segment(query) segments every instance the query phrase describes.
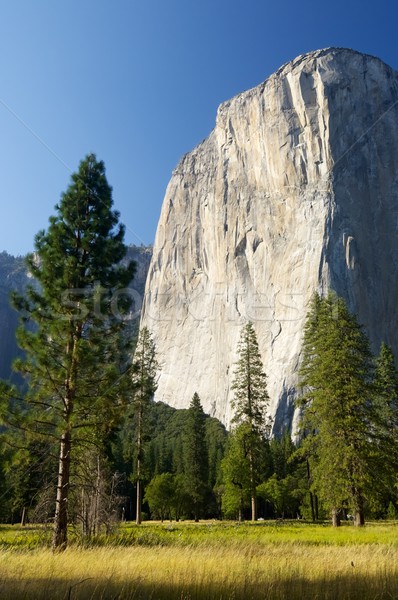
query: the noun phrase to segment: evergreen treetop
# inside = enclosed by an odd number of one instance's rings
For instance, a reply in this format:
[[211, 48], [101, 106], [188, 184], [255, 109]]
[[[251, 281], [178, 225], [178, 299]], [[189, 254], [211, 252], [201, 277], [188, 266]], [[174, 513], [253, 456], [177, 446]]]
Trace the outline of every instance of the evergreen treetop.
[[[18, 335], [19, 344], [25, 352], [26, 358], [15, 361], [15, 369], [27, 377], [28, 389], [25, 399], [29, 409], [23, 413], [24, 429], [40, 439], [47, 438], [59, 446], [59, 465], [53, 545], [54, 549], [65, 548], [67, 542], [68, 508], [71, 468], [78, 457], [79, 444], [93, 443], [100, 447], [106, 431], [121, 419], [123, 405], [129, 385], [129, 378], [124, 376], [129, 370], [130, 337], [121, 335], [128, 323], [123, 318], [130, 304], [129, 296], [116, 296], [131, 280], [135, 269], [134, 262], [124, 267], [120, 263], [128, 250], [123, 242], [124, 227], [118, 224], [118, 213], [112, 209], [111, 189], [106, 180], [104, 164], [91, 153], [80, 164], [78, 172], [72, 175], [72, 182], [56, 207], [56, 215], [51, 217], [48, 229], [37, 234], [35, 241], [35, 253], [28, 257], [29, 270], [38, 284], [29, 289], [26, 297], [14, 295], [14, 302], [22, 317]], [[28, 321], [33, 322], [33, 328], [25, 326]], [[114, 303], [115, 295], [117, 299], [117, 311]]]
[[266, 376], [260, 354], [256, 334], [252, 323], [250, 322], [243, 327], [238, 345], [238, 353], [239, 357], [236, 366], [232, 388], [234, 391], [234, 397], [232, 401], [232, 406], [235, 412], [232, 423], [236, 424], [243, 423], [249, 423], [253, 431], [261, 433], [266, 432], [268, 423], [265, 414], [269, 401], [266, 382]]
[[372, 400], [374, 392], [373, 381], [373, 363], [368, 340], [362, 329], [341, 298], [331, 295], [324, 299], [317, 295], [313, 299], [305, 327], [302, 367], [300, 373], [304, 394], [300, 401], [303, 411], [301, 422], [301, 431], [304, 438], [302, 451], [310, 457], [315, 488], [326, 505], [335, 510], [349, 506], [357, 516], [357, 524], [362, 524], [364, 500], [372, 490], [372, 462], [373, 458], [372, 441], [376, 416]]

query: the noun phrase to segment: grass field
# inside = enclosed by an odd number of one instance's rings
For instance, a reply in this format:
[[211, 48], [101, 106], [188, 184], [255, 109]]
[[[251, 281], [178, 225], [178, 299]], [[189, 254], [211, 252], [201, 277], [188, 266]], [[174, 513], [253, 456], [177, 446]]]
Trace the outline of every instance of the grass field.
[[32, 599], [154, 599], [204, 600], [219, 599], [287, 599], [374, 600], [398, 598], [398, 524], [371, 524], [359, 530], [348, 524], [337, 530], [327, 526], [302, 523], [264, 523], [255, 524], [215, 523], [144, 524], [140, 526], [126, 525], [110, 538], [99, 538], [88, 548], [73, 542], [65, 553], [53, 555], [46, 545], [46, 533], [37, 528], [28, 529], [0, 526], [0, 596], [1, 600]]

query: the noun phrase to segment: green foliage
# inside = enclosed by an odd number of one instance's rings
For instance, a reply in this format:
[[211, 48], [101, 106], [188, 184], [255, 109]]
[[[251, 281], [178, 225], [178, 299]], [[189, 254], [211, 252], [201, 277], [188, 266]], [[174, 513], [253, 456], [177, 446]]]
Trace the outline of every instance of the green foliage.
[[[124, 229], [120, 224], [115, 232], [119, 214], [112, 210], [111, 188], [107, 184], [103, 162], [97, 162], [94, 155], [89, 155], [80, 165], [78, 173], [72, 175], [72, 183], [56, 207], [57, 215], [50, 218], [49, 230], [39, 232], [35, 241], [36, 252], [28, 257], [29, 270], [40, 285], [40, 291], [31, 287], [26, 298], [15, 295], [14, 300], [21, 313], [22, 323], [18, 333], [19, 342], [26, 353], [26, 359], [17, 361], [14, 367], [28, 378], [29, 391], [25, 399], [29, 404], [36, 435], [56, 435], [66, 427], [74, 431], [74, 445], [82, 437], [81, 432], [94, 426], [98, 429], [108, 428], [114, 417], [119, 418], [122, 409], [117, 409], [126, 379], [121, 376], [129, 366], [121, 361], [126, 359], [128, 348], [121, 345], [126, 343], [121, 333], [127, 325], [115, 311], [115, 297], [131, 280], [134, 270], [134, 264], [126, 268], [119, 265], [127, 250], [123, 243]], [[125, 312], [129, 305], [129, 299], [119, 295], [118, 311]], [[31, 320], [37, 325], [33, 332], [23, 327], [26, 320]], [[73, 408], [64, 410], [66, 398], [73, 395]]]
[[289, 431], [285, 431], [281, 438], [272, 438], [269, 444], [272, 463], [273, 472], [277, 475], [278, 479], [282, 479], [295, 471], [295, 464], [289, 460], [295, 452], [296, 448], [293, 442]]
[[[237, 439], [242, 444], [241, 455], [245, 458], [250, 484], [250, 489], [252, 520], [256, 520], [256, 487], [260, 482], [261, 462], [263, 447], [263, 441], [270, 431], [270, 422], [265, 415], [269, 400], [266, 385], [266, 376], [264, 372], [253, 324], [249, 322], [243, 327], [238, 346], [239, 359], [236, 364], [233, 385], [234, 395], [232, 406], [235, 412], [232, 423], [240, 429]], [[226, 494], [230, 484], [226, 482]]]
[[133, 397], [131, 407], [131, 416], [133, 417], [135, 428], [135, 438], [134, 442], [135, 452], [135, 480], [137, 488], [136, 509], [136, 520], [137, 524], [141, 523], [141, 509], [142, 481], [145, 477], [144, 472], [144, 444], [148, 437], [148, 415], [151, 401], [156, 390], [156, 377], [157, 367], [155, 344], [147, 327], [143, 327], [140, 331], [135, 351], [132, 370]]
[[[187, 470], [196, 446], [204, 448], [197, 453], [199, 459], [199, 471], [203, 468], [204, 485], [200, 484], [199, 494], [203, 501], [201, 508], [202, 514], [219, 515], [219, 508], [217, 500], [211, 490], [220, 476], [220, 464], [223, 456], [227, 435], [225, 427], [216, 419], [204, 414], [200, 406], [197, 413], [188, 409], [175, 409], [161, 402], [150, 401], [146, 413], [146, 434], [143, 445], [141, 470], [144, 486], [155, 476], [164, 473], [171, 473], [176, 476], [175, 481], [178, 488], [180, 501], [173, 510], [175, 514], [189, 516], [193, 510], [193, 500], [189, 496], [189, 489], [192, 493], [192, 478], [187, 477]], [[116, 452], [120, 458], [120, 469], [131, 473], [131, 467], [136, 456], [134, 442], [137, 431], [134, 419], [128, 418], [119, 434]], [[195, 426], [196, 418], [204, 422], [204, 430]], [[195, 437], [188, 433], [195, 428]], [[208, 462], [202, 459], [208, 455]], [[131, 480], [135, 480], [134, 474]]]
[[196, 522], [203, 511], [206, 498], [209, 494], [208, 481], [209, 477], [208, 470], [208, 451], [206, 443], [206, 418], [197, 393], [195, 393], [188, 408], [183, 441], [184, 472], [186, 483], [186, 489], [192, 501], [192, 508]]
[[273, 598], [295, 600], [306, 598], [326, 598], [336, 600], [373, 600], [377, 598], [396, 598], [398, 591], [398, 550], [395, 524], [370, 525], [361, 532], [349, 525], [336, 530], [324, 526], [296, 522], [243, 524], [210, 522], [201, 524], [181, 523], [124, 525], [110, 536], [99, 536], [83, 547], [72, 539], [68, 553], [53, 556], [46, 547], [42, 530], [14, 527], [0, 528], [0, 538], [3, 587], [2, 600], [27, 598], [60, 600], [77, 597], [81, 600], [96, 598], [137, 598], [214, 600], [224, 598], [239, 600]]
[[157, 388], [156, 379], [157, 365], [155, 345], [148, 328], [144, 327], [140, 332], [136, 346], [131, 372], [132, 388], [132, 395], [128, 413], [128, 417], [131, 421], [129, 445], [133, 451], [135, 475], [138, 476], [137, 469], [140, 465], [141, 473], [144, 468], [144, 445], [150, 438], [150, 413], [153, 402], [153, 396]]
[[175, 474], [174, 477], [174, 491], [173, 502], [172, 506], [175, 519], [177, 521], [182, 517], [189, 517], [192, 513], [192, 508], [191, 504], [192, 502], [187, 484], [187, 479], [185, 475], [181, 474]]
[[150, 333], [147, 327], [143, 327], [139, 333], [138, 339], [135, 350], [132, 368], [133, 394], [133, 405], [138, 405], [144, 401], [147, 405], [152, 398], [157, 388], [156, 375], [158, 366], [156, 358], [156, 350], [154, 342]]
[[[15, 365], [26, 376], [27, 390], [26, 400], [12, 385], [0, 381], [0, 520], [18, 520], [24, 507], [44, 521], [54, 515], [53, 505], [48, 509], [48, 490], [54, 495], [56, 453], [61, 445], [60, 465], [72, 456], [62, 490], [74, 490], [64, 496], [76, 521], [86, 519], [78, 501], [98, 512], [98, 496], [104, 496], [103, 513], [114, 511], [103, 493], [117, 470], [128, 473], [131, 482], [146, 486], [144, 501], [148, 504], [152, 518], [218, 516], [220, 499], [224, 516], [241, 519], [251, 507], [252, 518], [256, 518], [256, 496], [263, 516], [295, 517], [297, 513], [317, 519], [334, 508], [354, 512], [358, 523], [367, 515], [395, 518], [397, 502], [398, 426], [398, 373], [392, 351], [383, 344], [379, 356], [374, 362], [365, 334], [340, 298], [315, 296], [305, 328], [301, 374], [301, 444], [296, 449], [288, 431], [279, 439], [269, 439], [270, 423], [266, 416], [268, 398], [265, 375], [253, 325], [249, 322], [242, 330], [234, 378], [233, 429], [226, 446], [227, 432], [221, 423], [205, 414], [196, 393], [188, 410], [176, 410], [154, 400], [157, 366], [154, 343], [147, 328], [140, 330], [133, 362], [129, 360], [133, 335], [128, 322], [123, 319], [129, 304], [122, 291], [134, 268], [120, 267], [123, 246], [116, 214], [111, 210], [110, 189], [104, 178], [103, 164], [88, 156], [58, 208], [59, 214], [51, 219], [48, 231], [37, 235], [37, 254], [29, 258], [30, 269], [39, 284], [24, 297], [14, 296], [24, 322], [17, 336], [27, 355]], [[22, 425], [25, 431], [13, 438], [13, 429]], [[119, 432], [122, 415], [126, 421]], [[82, 185], [81, 176], [91, 182]]]
[[220, 483], [221, 473], [221, 462], [224, 455], [227, 438], [227, 432], [224, 425], [217, 419], [207, 416], [205, 423], [205, 438], [208, 456], [208, 484], [211, 489], [219, 483]]
[[234, 430], [229, 437], [224, 458], [221, 465], [223, 476], [224, 487], [222, 499], [222, 510], [226, 518], [237, 518], [242, 519], [244, 511], [250, 504], [252, 485], [250, 466], [247, 443], [252, 434], [250, 426], [244, 422]]
[[[123, 523], [109, 535], [100, 535], [90, 540], [89, 544], [82, 544], [81, 538], [72, 531], [71, 536], [70, 552], [77, 548], [82, 553], [82, 546], [105, 548], [157, 547], [161, 548], [174, 547], [179, 550], [185, 547], [191, 552], [194, 548], [202, 547], [211, 553], [217, 547], [228, 548], [234, 551], [241, 545], [247, 555], [248, 549], [256, 549], [264, 560], [264, 550], [279, 547], [284, 551], [284, 567], [286, 563], [286, 549], [289, 544], [291, 549], [296, 548], [297, 553], [304, 554], [312, 547], [316, 552], [323, 546], [328, 547], [333, 545], [340, 549], [348, 548], [355, 550], [368, 545], [370, 556], [375, 555], [375, 550], [386, 545], [386, 559], [391, 561], [390, 552], [393, 548], [398, 549], [398, 542], [396, 533], [397, 525], [393, 523], [368, 523], [366, 528], [358, 531], [348, 520], [341, 528], [335, 529], [324, 523], [314, 524], [295, 519], [287, 520], [283, 523], [277, 523], [273, 520], [258, 522], [254, 524], [250, 522], [240, 523], [228, 521], [209, 521], [200, 523], [186, 522], [161, 523], [146, 522], [139, 526], [134, 523]], [[21, 526], [0, 525], [0, 548], [8, 551], [46, 547], [51, 543], [45, 527], [35, 525]], [[296, 560], [298, 555], [294, 554], [292, 558]]]
[[[187, 409], [175, 409], [161, 402], [150, 401], [146, 415], [146, 432], [142, 454], [143, 458], [142, 473], [145, 481], [149, 481], [153, 476], [164, 472], [183, 473], [183, 461], [182, 438], [185, 424]], [[125, 462], [120, 465], [128, 472], [135, 466], [136, 455], [136, 446], [135, 442], [137, 433], [135, 419], [128, 415], [119, 435], [120, 451]]]
[[267, 505], [271, 505], [273, 512], [273, 516], [285, 518], [295, 518], [304, 511], [307, 515], [305, 504], [305, 499], [308, 493], [308, 485], [306, 476], [305, 467], [300, 461], [295, 460], [297, 450], [291, 438], [289, 431], [285, 431], [281, 438], [273, 438], [269, 443], [269, 449], [270, 465], [267, 470], [270, 476], [257, 487], [257, 492], [259, 497], [266, 501]]
[[56, 207], [56, 215], [51, 217], [48, 230], [39, 232], [35, 239], [35, 253], [28, 256], [28, 267], [37, 284], [28, 290], [26, 297], [14, 295], [14, 302], [21, 315], [21, 325], [18, 331], [18, 340], [27, 357], [15, 362], [15, 369], [25, 377], [29, 387], [23, 402], [29, 409], [20, 413], [29, 438], [59, 441], [59, 469], [55, 520], [54, 547], [65, 547], [67, 538], [67, 504], [70, 485], [71, 466], [87, 443], [101, 445], [108, 432], [121, 420], [130, 384], [129, 378], [125, 376], [130, 367], [128, 356], [130, 345], [129, 336], [121, 334], [129, 327], [125, 319], [130, 303], [129, 296], [122, 292], [132, 278], [135, 268], [133, 263], [126, 267], [120, 264], [127, 251], [123, 243], [124, 227], [118, 224], [118, 213], [112, 210], [111, 189], [106, 180], [104, 164], [90, 154], [80, 164], [78, 172], [72, 175], [72, 182]]
[[299, 484], [296, 477], [289, 475], [279, 480], [275, 472], [268, 480], [257, 487], [258, 495], [267, 501], [273, 506], [276, 516], [282, 518], [286, 517], [293, 518], [298, 514], [300, 493]]
[[358, 525], [363, 523], [364, 500], [372, 494], [372, 468], [374, 464], [374, 453], [373, 440], [375, 413], [372, 402], [374, 391], [372, 380], [372, 359], [367, 338], [355, 318], [348, 310], [343, 300], [332, 295], [327, 298], [314, 297], [305, 328], [301, 374], [301, 383], [304, 393], [300, 403], [303, 410], [301, 422], [301, 433], [304, 438], [301, 451], [310, 461], [314, 488], [326, 506], [333, 510], [348, 507], [355, 513]]
[[396, 520], [398, 515], [397, 509], [396, 508], [392, 502], [390, 501], [387, 509], [386, 518], [389, 520]]
[[160, 518], [162, 522], [166, 518], [171, 516], [174, 498], [175, 483], [174, 476], [170, 473], [161, 473], [163, 474], [157, 475], [151, 480], [146, 489], [144, 501], [148, 502], [151, 512], [154, 516]]
[[187, 480], [184, 475], [174, 475], [170, 473], [163, 473], [154, 476], [147, 486], [144, 499], [149, 505], [152, 517], [159, 518], [163, 521], [167, 517], [171, 519], [173, 518], [177, 521], [184, 515], [188, 515], [191, 510], [192, 500], [189, 493], [189, 488]]
[[238, 345], [238, 350], [239, 358], [235, 366], [234, 381], [232, 387], [234, 391], [234, 397], [232, 401], [232, 406], [235, 412], [232, 422], [235, 424], [245, 423], [249, 423], [252, 430], [260, 434], [268, 433], [269, 422], [267, 422], [265, 412], [267, 408], [269, 400], [266, 384], [266, 376], [264, 372], [256, 336], [253, 325], [250, 321], [242, 330], [241, 335]]
[[390, 490], [390, 498], [397, 498], [398, 471], [397, 473], [398, 454], [398, 371], [395, 365], [395, 359], [391, 349], [386, 345], [382, 343], [379, 355], [376, 360], [375, 379], [375, 385], [376, 395], [374, 403], [378, 411], [378, 420], [376, 424], [377, 436], [377, 446], [381, 465], [379, 483], [383, 483], [385, 490]]

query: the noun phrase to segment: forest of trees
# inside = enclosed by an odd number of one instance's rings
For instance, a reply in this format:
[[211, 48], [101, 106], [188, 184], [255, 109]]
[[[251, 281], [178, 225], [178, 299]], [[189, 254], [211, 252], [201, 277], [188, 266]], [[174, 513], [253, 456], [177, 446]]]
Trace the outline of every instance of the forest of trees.
[[398, 503], [398, 376], [392, 351], [383, 343], [378, 357], [372, 355], [366, 335], [341, 298], [314, 295], [305, 326], [297, 402], [301, 423], [293, 441], [288, 429], [280, 438], [271, 437], [272, 423], [267, 414], [269, 400], [266, 379], [253, 322], [242, 327], [234, 373], [232, 408], [235, 412], [229, 433], [219, 421], [204, 413], [198, 394], [183, 400], [189, 407], [180, 411], [154, 401], [157, 368], [156, 348], [148, 328], [138, 333], [127, 317], [131, 299], [122, 293], [134, 275], [135, 263], [125, 264], [124, 229], [112, 207], [112, 198], [103, 163], [91, 154], [81, 163], [47, 228], [36, 236], [35, 253], [28, 257], [29, 269], [37, 283], [24, 295], [15, 293], [12, 300], [21, 317], [17, 340], [24, 355], [15, 361], [14, 369], [25, 380], [22, 385], [0, 382], [0, 522], [25, 521], [53, 523], [53, 550], [66, 548], [69, 527], [76, 527], [85, 538], [108, 530], [120, 520], [167, 519], [244, 518], [305, 518], [313, 521], [330, 518], [337, 527], [342, 519], [352, 518], [355, 525], [363, 525], [366, 518], [396, 518]]

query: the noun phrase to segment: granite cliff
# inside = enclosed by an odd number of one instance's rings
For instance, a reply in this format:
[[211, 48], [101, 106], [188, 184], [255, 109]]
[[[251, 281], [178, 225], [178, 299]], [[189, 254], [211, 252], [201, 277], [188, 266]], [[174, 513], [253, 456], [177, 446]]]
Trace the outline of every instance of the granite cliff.
[[152, 331], [157, 348], [160, 370], [156, 398], [177, 407], [187, 406], [194, 392], [198, 391], [206, 411], [228, 424], [231, 417], [231, 388], [237, 343], [242, 325], [249, 319], [254, 323], [266, 371], [275, 431], [294, 422], [294, 407], [303, 328], [307, 307], [314, 290], [324, 293], [331, 288], [344, 297], [369, 334], [375, 352], [383, 339], [398, 353], [396, 298], [398, 294], [398, 74], [377, 58], [346, 49], [329, 48], [301, 56], [281, 68], [260, 85], [219, 106], [215, 128], [207, 139], [184, 157], [174, 171], [164, 199], [148, 276], [142, 322]]

